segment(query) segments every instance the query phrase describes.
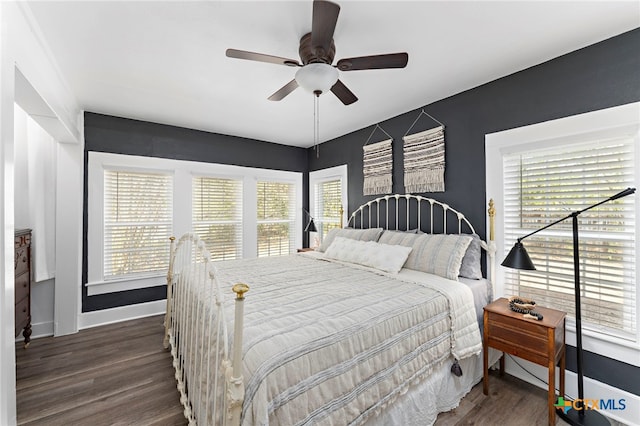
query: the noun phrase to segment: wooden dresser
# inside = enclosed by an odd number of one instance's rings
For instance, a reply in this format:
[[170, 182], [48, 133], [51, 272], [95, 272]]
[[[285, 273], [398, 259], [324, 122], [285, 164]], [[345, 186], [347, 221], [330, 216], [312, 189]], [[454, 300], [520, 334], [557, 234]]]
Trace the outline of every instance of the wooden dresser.
[[24, 348], [29, 347], [31, 332], [31, 303], [30, 299], [31, 291], [31, 229], [24, 229], [15, 231], [15, 259], [14, 263], [15, 277], [15, 335], [18, 336], [21, 330], [24, 338]]

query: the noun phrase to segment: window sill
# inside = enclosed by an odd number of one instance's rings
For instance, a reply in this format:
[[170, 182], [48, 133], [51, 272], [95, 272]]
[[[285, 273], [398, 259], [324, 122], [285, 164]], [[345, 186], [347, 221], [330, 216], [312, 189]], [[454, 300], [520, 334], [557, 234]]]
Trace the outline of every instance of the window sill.
[[86, 283], [87, 291], [88, 296], [92, 296], [136, 289], [166, 285], [166, 275], [158, 275], [152, 276], [104, 281], [97, 281]]

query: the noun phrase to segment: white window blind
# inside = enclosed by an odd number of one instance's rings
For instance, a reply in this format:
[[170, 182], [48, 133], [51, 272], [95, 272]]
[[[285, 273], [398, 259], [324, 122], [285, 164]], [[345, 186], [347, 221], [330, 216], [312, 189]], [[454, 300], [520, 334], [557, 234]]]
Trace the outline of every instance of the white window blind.
[[339, 178], [317, 182], [313, 191], [315, 192], [315, 206], [314, 219], [321, 241], [331, 229], [340, 227], [341, 212], [342, 206], [342, 180]]
[[[504, 247], [508, 251], [517, 239], [569, 214], [601, 201], [628, 187], [636, 187], [633, 167], [636, 153], [633, 137], [625, 137], [550, 149], [522, 152], [503, 156], [504, 176]], [[583, 326], [630, 339], [636, 336], [636, 285], [635, 196], [630, 196], [606, 203], [579, 216], [579, 243], [582, 313]], [[574, 316], [574, 275], [571, 220], [570, 219], [525, 239], [523, 243], [536, 267], [537, 271], [521, 271], [505, 268], [505, 290], [507, 295], [519, 295], [532, 298], [540, 305], [554, 307]]]
[[295, 185], [290, 183], [259, 181], [257, 185], [257, 231], [258, 257], [290, 254], [295, 249], [295, 222], [296, 214]]
[[172, 176], [168, 174], [105, 170], [104, 175], [104, 279], [115, 279], [127, 276], [149, 274], [157, 272], [165, 272], [168, 266], [169, 254], [167, 243], [172, 231], [172, 205], [173, 183]]
[[213, 260], [224, 260], [242, 258], [242, 240], [243, 236], [242, 209], [243, 188], [241, 180], [224, 178], [202, 177], [194, 177], [192, 181], [192, 222], [193, 232], [199, 235], [204, 240]]

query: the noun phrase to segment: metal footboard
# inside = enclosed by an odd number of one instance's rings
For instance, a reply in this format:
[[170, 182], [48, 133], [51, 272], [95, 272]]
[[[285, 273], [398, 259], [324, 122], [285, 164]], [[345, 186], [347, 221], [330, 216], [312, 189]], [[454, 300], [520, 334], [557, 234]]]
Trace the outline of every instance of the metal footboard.
[[171, 349], [177, 386], [184, 409], [184, 414], [190, 425], [238, 425], [244, 394], [244, 387], [242, 375], [242, 315], [244, 295], [249, 288], [243, 284], [237, 284], [232, 288], [236, 295], [236, 311], [233, 359], [229, 358], [229, 340], [223, 294], [216, 277], [216, 271], [203, 241], [196, 234], [185, 234], [176, 242], [172, 237], [170, 264], [167, 280], [167, 301], [164, 346]]

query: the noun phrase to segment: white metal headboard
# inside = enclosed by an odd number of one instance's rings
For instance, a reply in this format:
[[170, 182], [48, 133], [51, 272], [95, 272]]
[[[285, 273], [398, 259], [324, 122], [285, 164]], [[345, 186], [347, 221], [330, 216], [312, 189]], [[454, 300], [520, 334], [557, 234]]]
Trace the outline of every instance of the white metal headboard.
[[[351, 214], [347, 226], [355, 228], [383, 227], [387, 229], [399, 230], [401, 215], [405, 216], [405, 230], [416, 228], [425, 232], [434, 233], [434, 212], [442, 211], [442, 232], [447, 234], [447, 216], [453, 215], [458, 224], [457, 233], [476, 233], [474, 227], [462, 213], [446, 204], [430, 198], [409, 194], [395, 194], [377, 198], [362, 205]], [[429, 209], [428, 217], [429, 221], [428, 228], [423, 230], [422, 216], [423, 209]], [[463, 223], [468, 228], [463, 231]], [[395, 227], [390, 226], [395, 222]]]
[[[379, 197], [360, 206], [350, 215], [347, 226], [360, 229], [376, 227], [381, 227], [388, 230], [405, 230], [416, 229], [428, 233], [454, 233], [447, 225], [447, 218], [457, 221], [457, 228], [454, 232], [459, 234], [463, 233], [476, 234], [475, 229], [464, 214], [446, 204], [431, 198], [408, 194], [395, 194]], [[494, 286], [495, 268], [495, 254], [496, 248], [494, 240], [494, 224], [495, 210], [493, 200], [490, 199], [488, 212], [489, 220], [489, 233], [486, 241], [481, 240], [481, 246], [487, 253], [488, 278]], [[428, 224], [423, 224], [423, 213], [424, 209], [428, 209]], [[434, 217], [441, 215], [442, 222], [434, 224]], [[402, 215], [404, 219], [404, 229], [399, 229]], [[441, 223], [442, 228], [438, 228]]]

